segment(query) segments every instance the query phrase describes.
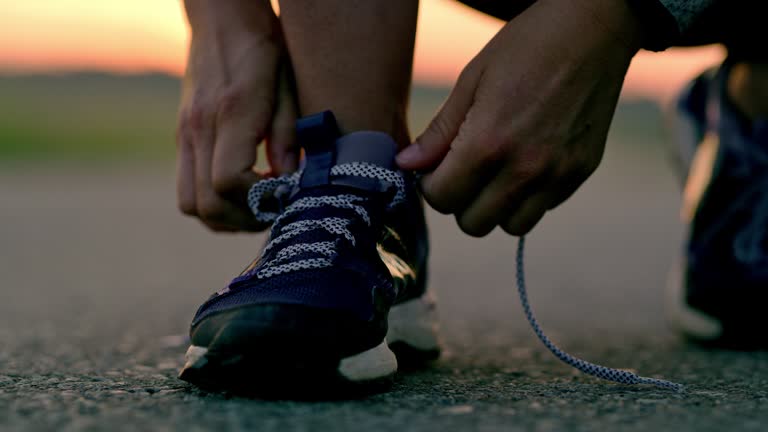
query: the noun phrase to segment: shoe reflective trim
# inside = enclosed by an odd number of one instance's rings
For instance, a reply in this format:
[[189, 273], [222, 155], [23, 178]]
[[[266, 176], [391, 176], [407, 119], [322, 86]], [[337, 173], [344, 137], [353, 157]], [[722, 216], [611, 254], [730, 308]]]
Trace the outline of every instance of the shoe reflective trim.
[[414, 349], [421, 351], [432, 351], [439, 350], [440, 346], [438, 336], [439, 324], [436, 311], [435, 300], [431, 293], [427, 292], [422, 297], [404, 302], [393, 306], [390, 310], [388, 318], [389, 325], [386, 339], [389, 344], [401, 342]]
[[682, 263], [676, 265], [670, 272], [667, 285], [666, 296], [666, 311], [668, 319], [671, 325], [686, 335], [704, 341], [710, 341], [715, 340], [722, 336], [723, 330], [721, 322], [719, 320], [691, 307], [686, 301], [682, 269], [686, 267]]
[[371, 349], [350, 357], [341, 360], [338, 370], [339, 374], [349, 381], [356, 382], [370, 381], [391, 376], [397, 371], [397, 358], [388, 346], [387, 341], [383, 341], [379, 345]]

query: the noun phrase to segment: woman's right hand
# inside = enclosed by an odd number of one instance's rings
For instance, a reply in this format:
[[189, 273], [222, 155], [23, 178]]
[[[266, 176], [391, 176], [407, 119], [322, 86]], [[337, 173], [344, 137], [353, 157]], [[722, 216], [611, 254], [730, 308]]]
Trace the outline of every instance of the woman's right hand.
[[185, 6], [191, 29], [191, 37], [186, 72], [184, 77], [177, 133], [177, 191], [179, 208], [183, 213], [197, 217], [213, 231], [258, 230], [264, 228], [256, 223], [246, 203], [247, 191], [253, 183], [265, 177], [254, 170], [259, 142], [266, 140], [268, 160], [273, 176], [297, 170], [299, 154], [294, 135], [294, 126], [297, 114], [289, 62], [284, 48], [279, 21], [267, 0], [240, 0], [221, 2], [213, 0], [185, 0]]

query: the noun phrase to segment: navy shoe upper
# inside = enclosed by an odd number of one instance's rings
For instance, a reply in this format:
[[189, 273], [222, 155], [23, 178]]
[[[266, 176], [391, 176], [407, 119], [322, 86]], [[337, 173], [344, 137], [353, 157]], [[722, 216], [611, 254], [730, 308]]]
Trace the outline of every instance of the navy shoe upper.
[[420, 295], [424, 285], [427, 250], [426, 231], [420, 201], [410, 179], [393, 165], [397, 146], [387, 134], [375, 132], [359, 132], [339, 137], [331, 113], [323, 113], [300, 120], [297, 135], [305, 150], [304, 167], [292, 175], [258, 182], [251, 190], [249, 201], [258, 220], [273, 223], [268, 242], [261, 254], [244, 272], [200, 307], [192, 323], [193, 327], [212, 314], [249, 306], [283, 304], [338, 311], [368, 321], [384, 314], [395, 301]]

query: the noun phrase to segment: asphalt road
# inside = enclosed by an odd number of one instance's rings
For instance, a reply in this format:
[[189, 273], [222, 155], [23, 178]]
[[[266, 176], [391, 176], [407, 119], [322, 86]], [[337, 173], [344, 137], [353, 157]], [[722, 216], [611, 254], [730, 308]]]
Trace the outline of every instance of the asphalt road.
[[514, 240], [498, 232], [481, 241], [463, 236], [450, 218], [430, 213], [434, 251], [431, 283], [439, 298], [446, 353], [431, 369], [399, 376], [390, 392], [358, 400], [315, 402], [249, 400], [202, 392], [175, 378], [185, 350], [183, 335], [197, 305], [243, 267], [258, 250], [262, 237], [212, 235], [174, 210], [172, 166], [4, 166], [0, 171], [0, 430], [185, 430], [507, 430], [764, 430], [768, 421], [768, 354], [709, 351], [686, 345], [665, 325], [663, 303], [666, 276], [678, 252], [683, 229], [677, 221], [678, 189], [660, 154], [631, 143], [609, 149], [602, 169], [565, 206], [548, 216], [529, 238], [528, 269], [531, 301], [545, 329], [565, 348], [589, 360], [683, 382], [689, 390], [683, 394], [603, 383], [565, 368], [538, 343], [525, 323], [513, 286]]

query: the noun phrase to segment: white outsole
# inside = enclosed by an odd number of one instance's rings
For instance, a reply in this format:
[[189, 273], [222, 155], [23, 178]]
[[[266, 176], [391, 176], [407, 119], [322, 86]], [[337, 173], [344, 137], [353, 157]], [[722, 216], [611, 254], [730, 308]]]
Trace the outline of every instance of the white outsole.
[[430, 351], [439, 350], [440, 342], [438, 337], [439, 323], [436, 311], [436, 302], [432, 293], [428, 291], [421, 297], [395, 305], [391, 308], [388, 318], [389, 327], [386, 340], [390, 344], [401, 342], [419, 351]]
[[378, 346], [358, 354], [342, 359], [339, 364], [338, 373], [348, 381], [357, 382], [373, 381], [379, 379], [389, 377], [396, 373], [398, 366], [396, 357], [385, 340], [381, 342]]
[[[438, 324], [434, 298], [427, 293], [421, 297], [393, 306], [389, 314], [389, 329], [386, 339], [375, 347], [341, 360], [338, 367], [338, 374], [349, 382], [360, 382], [373, 381], [389, 377], [395, 374], [398, 368], [397, 358], [388, 345], [400, 342], [420, 351], [430, 351], [439, 350], [439, 341], [437, 335]], [[208, 349], [204, 347], [191, 345], [186, 352], [183, 370], [203, 368], [208, 361], [207, 356]]]
[[683, 276], [684, 263], [678, 263], [671, 271], [668, 279], [666, 295], [666, 313], [670, 324], [678, 330], [687, 335], [697, 339], [709, 341], [715, 340], [722, 336], [723, 330], [722, 325], [720, 321], [695, 309], [690, 308], [685, 300], [685, 294]]

